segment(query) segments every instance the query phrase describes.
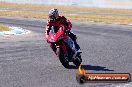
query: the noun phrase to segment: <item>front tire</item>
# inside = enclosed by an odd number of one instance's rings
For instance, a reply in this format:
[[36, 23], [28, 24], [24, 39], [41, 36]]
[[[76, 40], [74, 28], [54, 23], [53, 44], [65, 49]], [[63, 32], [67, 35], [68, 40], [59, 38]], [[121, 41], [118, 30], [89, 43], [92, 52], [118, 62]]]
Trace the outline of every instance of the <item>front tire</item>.
[[64, 53], [62, 49], [61, 48], [57, 48], [56, 53], [59, 58], [59, 59], [61, 63], [65, 68], [69, 68], [69, 63], [68, 58], [64, 56]]

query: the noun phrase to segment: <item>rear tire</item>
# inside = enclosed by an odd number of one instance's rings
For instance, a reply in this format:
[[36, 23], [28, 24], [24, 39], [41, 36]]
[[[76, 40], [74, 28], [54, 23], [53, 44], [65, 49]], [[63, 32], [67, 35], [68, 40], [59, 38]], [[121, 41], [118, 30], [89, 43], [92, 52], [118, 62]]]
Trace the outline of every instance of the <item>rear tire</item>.
[[61, 48], [57, 48], [56, 53], [59, 58], [59, 59], [61, 63], [65, 68], [69, 68], [69, 63], [68, 58], [64, 57], [64, 53], [62, 49]]

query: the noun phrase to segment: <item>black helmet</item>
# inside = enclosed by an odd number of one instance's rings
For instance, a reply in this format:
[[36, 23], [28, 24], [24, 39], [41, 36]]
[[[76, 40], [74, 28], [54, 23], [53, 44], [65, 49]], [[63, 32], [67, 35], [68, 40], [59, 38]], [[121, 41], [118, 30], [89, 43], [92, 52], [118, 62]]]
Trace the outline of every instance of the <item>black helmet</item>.
[[53, 8], [53, 10], [52, 8], [49, 12], [49, 18], [50, 20], [54, 20], [58, 18], [59, 15], [58, 10]]

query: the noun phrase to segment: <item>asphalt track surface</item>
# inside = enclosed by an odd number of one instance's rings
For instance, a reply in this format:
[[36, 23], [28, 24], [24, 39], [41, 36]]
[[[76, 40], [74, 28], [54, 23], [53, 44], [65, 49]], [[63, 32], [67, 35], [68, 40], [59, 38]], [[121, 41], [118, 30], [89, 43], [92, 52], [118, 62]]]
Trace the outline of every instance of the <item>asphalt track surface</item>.
[[[12, 26], [18, 26], [32, 31], [32, 33], [28, 35], [14, 36], [5, 36], [7, 37], [0, 36], [0, 87], [119, 87], [117, 86], [124, 87], [132, 87], [131, 81], [130, 83], [88, 83], [81, 85], [77, 83], [75, 76], [75, 74], [77, 71], [76, 67], [73, 66], [72, 63], [69, 69], [65, 69], [61, 64], [54, 53], [52, 51], [49, 46], [45, 40], [44, 35], [44, 29], [46, 24], [46, 20], [27, 19], [16, 17], [0, 17], [0, 23]], [[75, 34], [76, 34], [78, 38], [78, 42], [82, 50], [82, 58], [83, 60], [82, 65], [86, 70], [86, 72], [91, 73], [128, 73], [132, 74], [132, 28], [131, 26], [123, 25], [105, 24], [99, 23], [89, 23], [77, 22], [73, 22], [73, 30]]]

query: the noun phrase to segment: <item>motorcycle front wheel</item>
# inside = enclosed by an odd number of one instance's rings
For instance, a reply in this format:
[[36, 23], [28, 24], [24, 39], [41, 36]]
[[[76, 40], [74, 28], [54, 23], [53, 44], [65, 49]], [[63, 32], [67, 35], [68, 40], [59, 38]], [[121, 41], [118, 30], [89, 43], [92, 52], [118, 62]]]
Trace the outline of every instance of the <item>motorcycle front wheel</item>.
[[69, 63], [68, 58], [64, 56], [64, 52], [62, 48], [57, 48], [56, 53], [59, 58], [59, 59], [61, 63], [65, 68], [69, 68]]

